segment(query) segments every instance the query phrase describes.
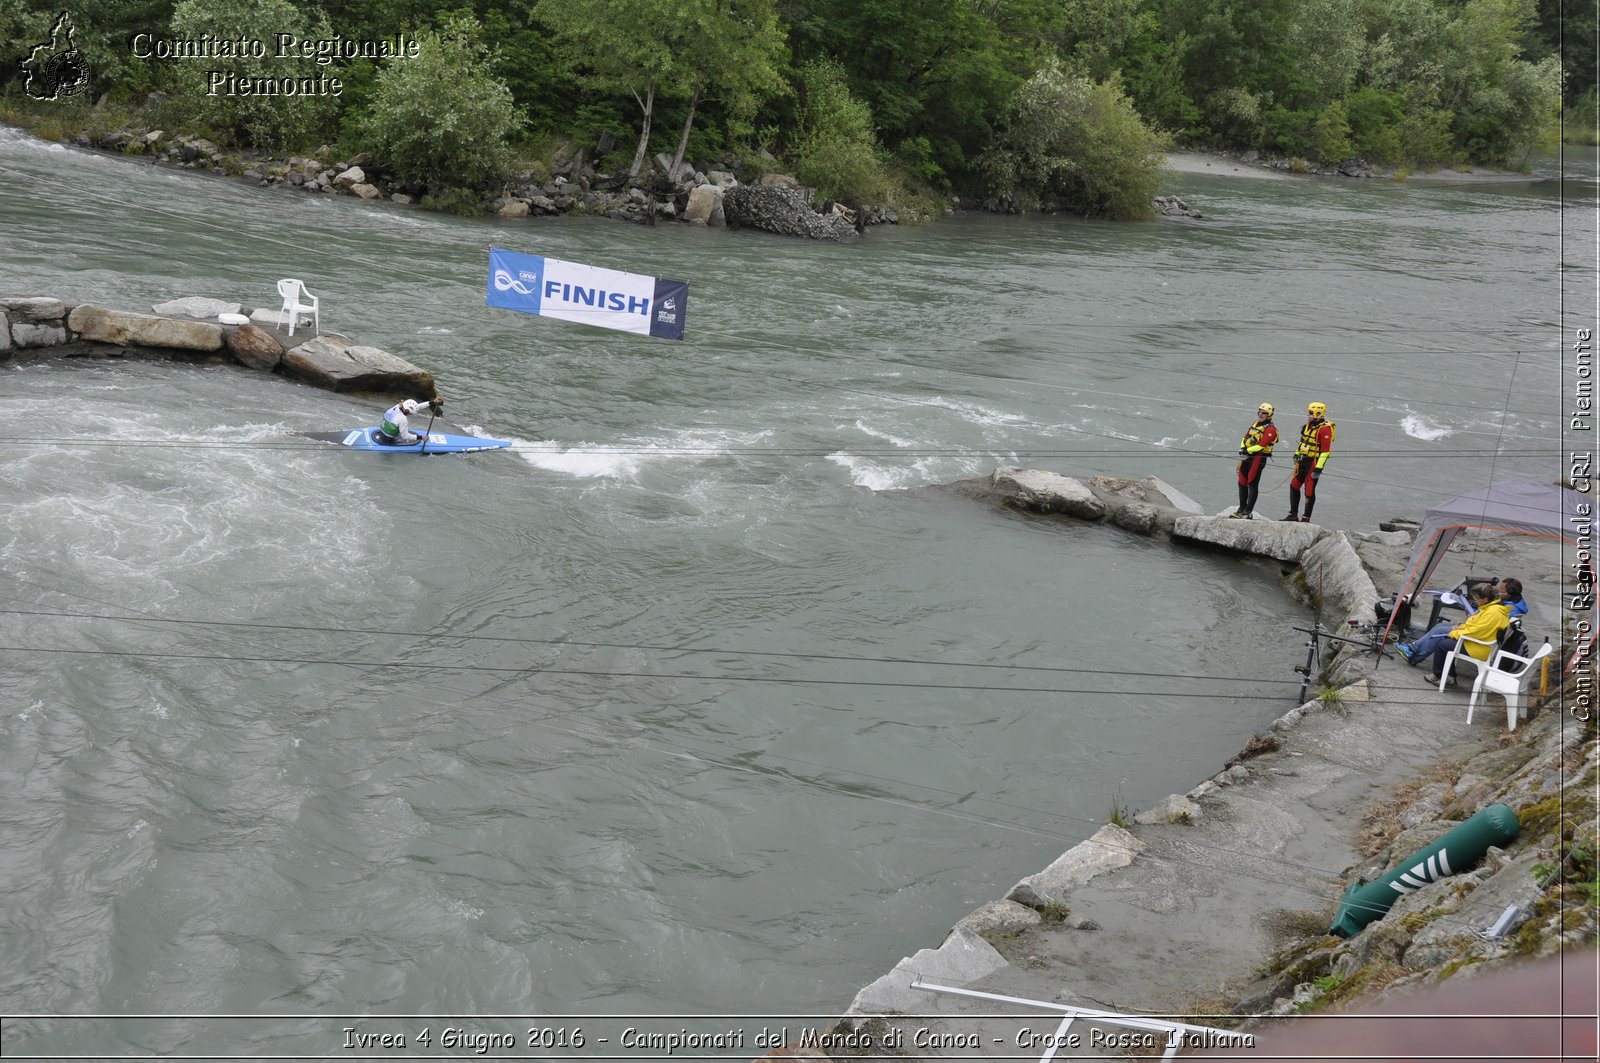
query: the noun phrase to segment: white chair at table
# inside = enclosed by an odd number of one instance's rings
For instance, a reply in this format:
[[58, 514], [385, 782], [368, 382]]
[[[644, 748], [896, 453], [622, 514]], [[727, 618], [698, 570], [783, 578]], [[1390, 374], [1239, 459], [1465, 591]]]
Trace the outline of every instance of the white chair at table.
[[[1458, 661], [1473, 665], [1477, 670], [1476, 682], [1481, 681], [1484, 672], [1492, 667], [1492, 661], [1500, 646], [1500, 638], [1489, 641], [1460, 636], [1456, 640], [1445, 659], [1440, 672], [1439, 691], [1444, 691], [1449, 682], [1454, 666]], [[1486, 647], [1488, 652], [1485, 658], [1481, 659], [1471, 655], [1467, 650], [1467, 643]]]
[[1467, 723], [1471, 723], [1475, 703], [1485, 691], [1502, 695], [1506, 699], [1508, 731], [1514, 730], [1518, 719], [1527, 718], [1526, 691], [1537, 672], [1536, 666], [1553, 652], [1552, 645], [1547, 640], [1533, 657], [1524, 657], [1502, 649], [1494, 655], [1491, 666], [1478, 672], [1469, 700]]
[[313, 322], [316, 334], [320, 335], [319, 299], [309, 294], [302, 282], [296, 279], [282, 279], [277, 284], [278, 292], [283, 299], [282, 312], [288, 314], [289, 335], [293, 336], [296, 326], [302, 315], [309, 314]]

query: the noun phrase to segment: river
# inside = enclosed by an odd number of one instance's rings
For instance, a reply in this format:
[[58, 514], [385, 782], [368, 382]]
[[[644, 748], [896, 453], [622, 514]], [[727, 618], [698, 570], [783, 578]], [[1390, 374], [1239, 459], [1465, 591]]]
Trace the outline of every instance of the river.
[[[353, 453], [296, 435], [375, 422], [382, 405], [235, 369], [109, 359], [1, 363], [7, 412], [0, 455], [8, 512], [0, 532], [0, 775], [8, 782], [0, 849], [5, 941], [0, 1010], [11, 1015], [337, 1015], [822, 1014], [1107, 821], [1198, 783], [1294, 702], [1303, 621], [1274, 568], [1172, 547], [1117, 531], [997, 512], [926, 488], [1010, 465], [1167, 480], [1216, 512], [1234, 503], [1233, 451], [1258, 401], [1274, 401], [1291, 436], [1309, 400], [1325, 401], [1339, 431], [1316, 519], [1361, 530], [1495, 479], [1558, 473], [1562, 262], [1592, 268], [1594, 164], [1568, 159], [1565, 211], [1553, 158], [1533, 182], [1256, 181], [1183, 174], [1168, 183], [1208, 218], [1115, 225], [1072, 218], [962, 215], [834, 246], [739, 232], [578, 219], [496, 222], [277, 190], [64, 149], [0, 128], [0, 291], [135, 309], [192, 293], [275, 307], [274, 281], [297, 276], [321, 299], [321, 325], [429, 367], [447, 400], [445, 428], [517, 439], [516, 451], [420, 461]], [[483, 306], [489, 245], [691, 282], [683, 343], [596, 330]], [[326, 1025], [289, 1018], [191, 1022], [98, 1018], [13, 1024], [8, 1052], [335, 1052]], [[1264, 517], [1286, 506], [1284, 447], [1265, 477]], [[1593, 287], [1570, 272], [1569, 303]]]

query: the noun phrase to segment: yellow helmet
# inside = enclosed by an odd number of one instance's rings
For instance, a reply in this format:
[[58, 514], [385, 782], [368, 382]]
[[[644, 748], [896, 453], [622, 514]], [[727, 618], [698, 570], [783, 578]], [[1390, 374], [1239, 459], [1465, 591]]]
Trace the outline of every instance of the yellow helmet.
[[1262, 413], [1270, 417], [1275, 413], [1274, 407], [1271, 403], [1263, 402], [1258, 406], [1258, 413]]
[[1326, 405], [1320, 402], [1312, 402], [1308, 404], [1307, 410], [1308, 414], [1317, 417], [1321, 417], [1325, 416], [1327, 410]]

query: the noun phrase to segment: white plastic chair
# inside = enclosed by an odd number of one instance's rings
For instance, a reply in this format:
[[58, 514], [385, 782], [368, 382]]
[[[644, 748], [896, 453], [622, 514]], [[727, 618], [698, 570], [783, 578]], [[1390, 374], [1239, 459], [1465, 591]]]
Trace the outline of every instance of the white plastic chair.
[[303, 314], [309, 314], [314, 324], [315, 334], [320, 335], [319, 299], [307, 292], [303, 283], [296, 279], [282, 279], [277, 284], [277, 290], [283, 299], [282, 312], [288, 314], [289, 335], [293, 336], [297, 323]]
[[[1495, 655], [1491, 667], [1479, 671], [1469, 699], [1467, 723], [1471, 723], [1475, 703], [1485, 691], [1502, 695], [1506, 702], [1508, 731], [1514, 730], [1518, 720], [1527, 718], [1525, 699], [1526, 691], [1537, 672], [1535, 665], [1553, 652], [1552, 646], [1547, 640], [1533, 657], [1525, 657], [1502, 650]], [[1514, 662], [1516, 668], [1503, 668], [1501, 662]]]
[[[1460, 635], [1446, 657], [1440, 672], [1439, 691], [1444, 691], [1450, 679], [1454, 666], [1458, 661], [1473, 665], [1477, 670], [1475, 684], [1481, 681], [1484, 672], [1492, 667], [1492, 661], [1499, 649], [1499, 639], [1487, 641]], [[1480, 659], [1469, 654], [1465, 646], [1469, 643], [1486, 647], [1488, 652], [1485, 658]]]

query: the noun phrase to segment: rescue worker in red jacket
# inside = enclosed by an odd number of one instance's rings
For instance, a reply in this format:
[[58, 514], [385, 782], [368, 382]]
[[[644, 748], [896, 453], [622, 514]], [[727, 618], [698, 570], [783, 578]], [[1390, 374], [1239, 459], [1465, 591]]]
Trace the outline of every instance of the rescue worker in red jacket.
[[1260, 482], [1268, 459], [1279, 436], [1273, 422], [1274, 408], [1272, 404], [1263, 402], [1258, 409], [1256, 421], [1249, 428], [1242, 439], [1239, 452], [1242, 459], [1238, 466], [1239, 507], [1231, 518], [1253, 519], [1253, 507], [1257, 500]]
[[[1325, 420], [1326, 406], [1319, 402], [1310, 402], [1307, 408], [1308, 420], [1301, 430], [1300, 441], [1296, 452], [1294, 471], [1290, 483], [1290, 511], [1284, 520], [1309, 523], [1316, 499], [1316, 488], [1329, 457], [1335, 434], [1335, 423]], [[1305, 513], [1303, 517], [1298, 515], [1302, 486], [1305, 494]]]

